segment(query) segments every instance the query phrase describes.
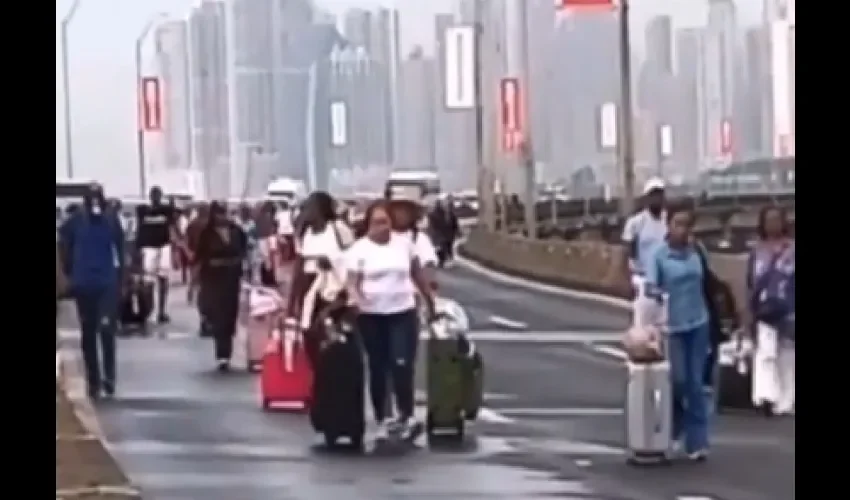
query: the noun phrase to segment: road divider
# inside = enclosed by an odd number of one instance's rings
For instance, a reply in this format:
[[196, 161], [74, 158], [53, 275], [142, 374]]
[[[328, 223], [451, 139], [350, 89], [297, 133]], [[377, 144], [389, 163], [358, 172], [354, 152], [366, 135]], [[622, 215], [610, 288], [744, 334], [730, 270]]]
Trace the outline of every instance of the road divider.
[[[582, 298], [610, 303], [612, 298], [627, 299], [631, 293], [631, 285], [623, 272], [626, 248], [622, 246], [592, 241], [531, 240], [521, 236], [488, 231], [476, 226], [458, 249], [461, 256], [491, 270], [533, 282], [584, 293]], [[746, 255], [709, 254], [709, 265], [716, 274], [730, 285], [741, 309], [745, 303]]]

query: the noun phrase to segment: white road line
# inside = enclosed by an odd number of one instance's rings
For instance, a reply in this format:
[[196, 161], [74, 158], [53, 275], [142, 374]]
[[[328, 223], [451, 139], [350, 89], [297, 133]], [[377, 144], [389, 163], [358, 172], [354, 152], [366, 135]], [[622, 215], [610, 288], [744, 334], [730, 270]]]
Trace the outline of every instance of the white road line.
[[602, 354], [622, 360], [626, 360], [628, 357], [625, 351], [619, 348], [607, 345], [601, 345], [589, 343], [589, 347], [595, 351]]
[[509, 319], [501, 316], [495, 315], [491, 315], [488, 319], [489, 322], [502, 326], [509, 328], [521, 330], [525, 330], [528, 326], [526, 323]]
[[486, 407], [479, 408], [478, 421], [486, 423], [508, 425], [515, 424], [516, 420], [506, 415], [501, 411], [496, 411]]
[[586, 344], [610, 342], [617, 342], [623, 337], [621, 332], [560, 331], [556, 332], [548, 331], [510, 331], [483, 330], [470, 332], [468, 336], [472, 341], [487, 342], [554, 344], [567, 344], [571, 343]]
[[623, 408], [602, 408], [580, 407], [563, 407], [561, 408], [502, 408], [498, 410], [500, 414], [509, 418], [559, 417], [570, 418], [570, 417], [611, 416], [620, 416], [624, 414]]
[[713, 497], [701, 495], [679, 495], [675, 498], [678, 500], [714, 500]]

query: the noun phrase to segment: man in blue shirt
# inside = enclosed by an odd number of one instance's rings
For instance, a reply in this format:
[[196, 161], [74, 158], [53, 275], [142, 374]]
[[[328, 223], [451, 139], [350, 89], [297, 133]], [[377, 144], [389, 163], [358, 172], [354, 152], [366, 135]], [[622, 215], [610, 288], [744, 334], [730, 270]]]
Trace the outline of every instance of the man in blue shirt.
[[[99, 184], [92, 184], [84, 198], [83, 207], [61, 225], [59, 234], [64, 266], [70, 281], [70, 291], [76, 303], [81, 330], [81, 344], [89, 396], [93, 399], [100, 398], [101, 392], [108, 397], [114, 396], [116, 375], [116, 349], [115, 340], [117, 313], [121, 289], [121, 282], [124, 260], [124, 232], [116, 214], [108, 206], [102, 188]], [[102, 367], [100, 361], [100, 354], [104, 357]], [[102, 350], [99, 354], [98, 343]]]

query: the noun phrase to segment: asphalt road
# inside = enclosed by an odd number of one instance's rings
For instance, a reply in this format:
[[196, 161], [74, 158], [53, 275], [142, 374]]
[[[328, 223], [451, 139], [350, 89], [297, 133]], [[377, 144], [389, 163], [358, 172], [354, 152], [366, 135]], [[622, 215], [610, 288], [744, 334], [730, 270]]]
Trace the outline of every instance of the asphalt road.
[[[633, 469], [624, 464], [622, 398], [625, 372], [615, 345], [628, 317], [621, 311], [610, 306], [564, 298], [497, 282], [458, 266], [441, 274], [441, 293], [465, 303], [472, 321], [473, 335], [486, 359], [486, 409], [461, 448], [429, 449], [423, 444], [403, 452], [370, 451], [363, 457], [333, 455], [322, 450], [304, 415], [262, 412], [258, 407], [256, 377], [238, 372], [224, 376], [213, 372], [211, 343], [195, 337], [196, 315], [175, 296], [171, 325], [148, 338], [122, 340], [119, 349], [120, 374], [118, 399], [98, 405], [99, 420], [117, 458], [150, 500], [251, 500], [322, 499], [334, 496], [365, 500], [498, 498], [516, 500], [541, 498], [628, 500], [789, 500], [794, 498], [795, 420], [765, 421], [751, 414], [716, 417], [712, 459], [701, 465], [679, 464], [657, 469]], [[64, 348], [74, 350], [73, 325], [63, 320]]]

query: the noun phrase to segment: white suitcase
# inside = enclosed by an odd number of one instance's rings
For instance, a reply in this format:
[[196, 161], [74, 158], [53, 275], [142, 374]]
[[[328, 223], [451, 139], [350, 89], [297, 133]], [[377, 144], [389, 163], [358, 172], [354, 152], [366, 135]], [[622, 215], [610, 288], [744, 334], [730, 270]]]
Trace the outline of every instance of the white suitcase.
[[626, 445], [627, 461], [634, 465], [667, 463], [672, 441], [672, 387], [670, 379], [670, 367], [667, 361], [652, 363], [628, 363], [628, 380], [626, 390], [626, 406], [625, 410], [626, 432]]

